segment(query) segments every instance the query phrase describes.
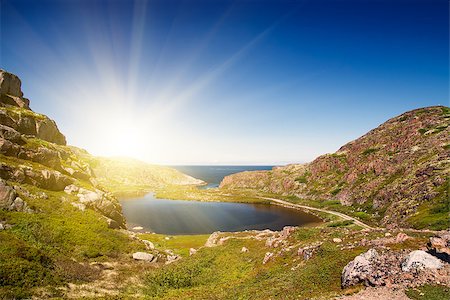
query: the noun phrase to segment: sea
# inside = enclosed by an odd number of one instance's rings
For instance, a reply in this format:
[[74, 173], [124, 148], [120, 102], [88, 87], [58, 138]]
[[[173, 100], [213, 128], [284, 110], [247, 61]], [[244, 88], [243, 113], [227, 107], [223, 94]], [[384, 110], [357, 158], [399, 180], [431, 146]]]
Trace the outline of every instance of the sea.
[[184, 165], [180, 166], [170, 166], [182, 172], [183, 173], [204, 181], [208, 184], [200, 188], [206, 189], [218, 187], [223, 178], [228, 175], [240, 172], [246, 171], [267, 170], [271, 170], [274, 166], [257, 166], [231, 165], [227, 166], [219, 165]]

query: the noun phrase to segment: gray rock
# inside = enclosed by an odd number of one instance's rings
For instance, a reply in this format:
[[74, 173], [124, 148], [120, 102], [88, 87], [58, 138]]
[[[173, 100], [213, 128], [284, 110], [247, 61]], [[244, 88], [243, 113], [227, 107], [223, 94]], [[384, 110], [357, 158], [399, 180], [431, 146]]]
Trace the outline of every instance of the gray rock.
[[373, 271], [372, 262], [378, 257], [378, 253], [375, 249], [371, 249], [366, 252], [357, 256], [354, 260], [348, 263], [344, 268], [341, 277], [341, 283], [343, 287], [346, 287], [354, 285], [360, 282], [366, 281], [370, 276]]
[[402, 263], [402, 271], [407, 272], [414, 270], [418, 270], [427, 268], [428, 269], [439, 269], [443, 267], [443, 262], [439, 259], [424, 251], [420, 250], [416, 250], [409, 253], [409, 254]]
[[150, 241], [146, 240], [142, 240], [142, 241], [145, 245], [146, 249], [150, 250], [154, 250], [155, 248], [154, 244]]
[[265, 255], [265, 256], [263, 260], [262, 264], [266, 264], [274, 255], [275, 254], [271, 252], [267, 252]]
[[242, 253], [250, 252], [249, 251], [249, 249], [245, 247], [242, 247], [241, 252]]
[[7, 185], [6, 181], [2, 179], [0, 179], [0, 208], [6, 209], [10, 209], [10, 208], [13, 204], [17, 196], [17, 194], [13, 188]]
[[169, 264], [174, 262], [180, 259], [181, 259], [181, 257], [177, 255], [167, 255], [166, 258], [166, 264]]
[[197, 250], [193, 248], [190, 248], [189, 251], [189, 255], [191, 256], [197, 253]]
[[208, 239], [205, 244], [205, 247], [213, 247], [217, 246], [218, 239], [220, 235], [221, 232], [219, 231], [212, 233]]
[[71, 202], [70, 204], [74, 207], [80, 210], [81, 211], [85, 211], [86, 207], [85, 205], [81, 203]]
[[133, 258], [133, 259], [138, 260], [146, 261], [150, 262], [156, 257], [152, 254], [143, 252], [136, 252], [132, 254]]
[[69, 185], [64, 188], [64, 192], [68, 194], [78, 193], [77, 192], [79, 191], [79, 187], [73, 184]]

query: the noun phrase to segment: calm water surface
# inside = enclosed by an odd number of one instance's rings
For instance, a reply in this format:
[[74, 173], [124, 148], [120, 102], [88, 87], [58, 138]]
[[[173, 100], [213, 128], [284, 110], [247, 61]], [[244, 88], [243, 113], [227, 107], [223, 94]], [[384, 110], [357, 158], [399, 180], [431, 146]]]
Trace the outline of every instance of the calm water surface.
[[320, 219], [315, 216], [303, 212], [274, 205], [262, 204], [229, 203], [225, 202], [209, 202], [174, 200], [158, 199], [154, 198], [153, 194], [149, 194], [144, 197], [133, 199], [129, 199], [121, 201], [124, 215], [126, 217], [129, 228], [137, 226], [141, 226], [147, 231], [152, 231], [157, 233], [177, 235], [178, 234], [207, 234], [216, 231], [238, 231], [255, 229], [260, 230], [266, 229], [279, 230], [288, 225], [302, 226], [320, 222]]
[[271, 170], [274, 166], [219, 166], [215, 165], [203, 166], [191, 166], [186, 165], [182, 166], [171, 166], [174, 168], [184, 173], [207, 182], [207, 185], [200, 188], [213, 188], [218, 187], [220, 183], [224, 177], [231, 174], [245, 171], [266, 170]]

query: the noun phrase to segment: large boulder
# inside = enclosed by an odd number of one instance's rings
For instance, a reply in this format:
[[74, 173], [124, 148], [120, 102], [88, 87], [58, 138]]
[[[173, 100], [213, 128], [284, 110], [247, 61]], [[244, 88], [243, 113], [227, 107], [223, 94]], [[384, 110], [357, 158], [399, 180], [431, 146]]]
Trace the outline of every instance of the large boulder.
[[357, 256], [354, 260], [348, 263], [344, 268], [341, 277], [341, 282], [343, 287], [351, 286], [361, 282], [367, 281], [370, 277], [373, 272], [373, 268], [372, 264], [377, 258], [379, 256], [377, 251], [375, 249], [371, 249], [366, 252]]
[[133, 259], [138, 260], [151, 262], [152, 261], [156, 258], [155, 257], [153, 254], [142, 252], [136, 252], [132, 254]]
[[429, 269], [439, 269], [443, 267], [443, 262], [439, 259], [424, 251], [420, 250], [415, 250], [410, 253], [405, 259], [402, 264], [402, 271], [409, 272], [414, 270]]

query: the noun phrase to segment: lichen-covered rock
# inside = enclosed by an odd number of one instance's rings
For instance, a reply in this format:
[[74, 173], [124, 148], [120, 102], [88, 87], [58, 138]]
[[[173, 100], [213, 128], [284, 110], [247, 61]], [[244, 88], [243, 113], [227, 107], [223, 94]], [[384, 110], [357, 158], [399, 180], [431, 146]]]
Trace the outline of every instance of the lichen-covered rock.
[[344, 268], [341, 277], [341, 283], [343, 287], [351, 286], [364, 281], [368, 279], [371, 275], [373, 271], [372, 262], [378, 257], [378, 253], [375, 249], [371, 249], [366, 252], [357, 256], [354, 260], [348, 263]]
[[428, 269], [438, 269], [443, 267], [442, 261], [428, 253], [424, 251], [420, 250], [415, 250], [410, 253], [402, 263], [402, 269], [404, 272], [408, 272], [412, 270], [423, 269], [427, 268]]

